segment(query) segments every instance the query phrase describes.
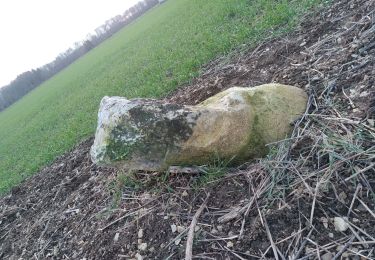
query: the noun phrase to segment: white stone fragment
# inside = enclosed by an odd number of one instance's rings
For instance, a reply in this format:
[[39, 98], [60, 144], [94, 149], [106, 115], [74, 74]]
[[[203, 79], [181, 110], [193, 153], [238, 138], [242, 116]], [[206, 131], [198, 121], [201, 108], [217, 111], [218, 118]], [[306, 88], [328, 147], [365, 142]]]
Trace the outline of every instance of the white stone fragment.
[[172, 224], [171, 227], [172, 233], [175, 233], [177, 230], [177, 226], [174, 224]]
[[343, 218], [339, 217], [335, 217], [334, 220], [334, 224], [336, 232], [337, 231], [344, 232], [348, 229], [348, 225], [347, 220], [346, 220]]

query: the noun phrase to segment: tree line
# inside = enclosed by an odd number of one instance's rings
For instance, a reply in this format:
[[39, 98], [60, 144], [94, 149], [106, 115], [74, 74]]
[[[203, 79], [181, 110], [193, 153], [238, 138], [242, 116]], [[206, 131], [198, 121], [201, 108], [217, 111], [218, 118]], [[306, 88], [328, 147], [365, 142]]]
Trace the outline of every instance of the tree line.
[[118, 15], [108, 20], [96, 29], [94, 34], [90, 34], [81, 42], [76, 42], [74, 46], [59, 54], [53, 61], [38, 68], [27, 71], [19, 75], [7, 85], [1, 88], [0, 89], [0, 112], [18, 100], [32, 90], [68, 66], [76, 60], [84, 55], [92, 49], [97, 46], [117, 32], [125, 26], [129, 24], [148, 10], [158, 4], [159, 0], [144, 0], [139, 2], [124, 12], [122, 15]]

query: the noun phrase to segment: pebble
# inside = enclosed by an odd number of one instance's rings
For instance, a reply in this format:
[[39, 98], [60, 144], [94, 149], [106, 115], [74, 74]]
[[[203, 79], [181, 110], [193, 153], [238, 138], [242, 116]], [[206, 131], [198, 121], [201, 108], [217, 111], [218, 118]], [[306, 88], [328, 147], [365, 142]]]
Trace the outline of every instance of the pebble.
[[310, 253], [314, 252], [315, 249], [307, 246], [305, 248], [305, 252], [306, 254], [310, 254]]
[[341, 202], [345, 203], [345, 198], [346, 200], [347, 196], [345, 192], [341, 192], [338, 196], [341, 201]]
[[171, 227], [172, 233], [175, 233], [177, 230], [177, 226], [174, 224], [172, 224]]
[[183, 226], [177, 226], [177, 232], [179, 233], [181, 233], [186, 230], [185, 229]]
[[56, 245], [53, 249], [53, 255], [56, 256], [58, 255], [59, 250], [57, 246]]
[[138, 232], [138, 238], [142, 238], [143, 236], [143, 229], [140, 229]]
[[336, 217], [334, 218], [334, 222], [335, 230], [337, 231], [344, 232], [348, 229], [348, 225], [345, 220], [345, 219], [340, 217]]
[[219, 225], [218, 227], [217, 225], [217, 230], [220, 232], [224, 231], [223, 230], [223, 226]]
[[187, 190], [186, 192], [185, 190], [182, 194], [183, 198], [184, 197], [188, 196]]
[[327, 230], [328, 227], [328, 219], [324, 217], [320, 217], [322, 218], [320, 219], [323, 225]]
[[228, 243], [227, 241], [227, 246], [228, 248], [232, 248], [234, 246], [233, 242], [229, 241]]
[[138, 249], [142, 251], [145, 251], [147, 248], [147, 243], [140, 243], [142, 244], [138, 245]]
[[117, 242], [119, 239], [119, 233], [116, 233], [114, 237], [114, 242]]
[[362, 211], [363, 212], [367, 211], [365, 207], [361, 204], [359, 204], [359, 206], [355, 209], [358, 211]]
[[333, 254], [331, 253], [327, 253], [321, 256], [321, 260], [331, 260], [333, 258]]

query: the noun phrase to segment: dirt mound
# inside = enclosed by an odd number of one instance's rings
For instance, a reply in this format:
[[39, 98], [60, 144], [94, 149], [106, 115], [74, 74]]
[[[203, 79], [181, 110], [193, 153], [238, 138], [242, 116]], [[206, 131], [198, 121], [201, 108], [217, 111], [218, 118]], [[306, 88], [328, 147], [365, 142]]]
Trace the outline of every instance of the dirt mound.
[[207, 174], [146, 173], [124, 174], [113, 169], [94, 166], [88, 156], [92, 139], [87, 140], [26, 181], [0, 200], [0, 259], [129, 259], [182, 259], [185, 255], [186, 239], [194, 216], [201, 206], [203, 210], [197, 218], [193, 243], [194, 258], [207, 259], [286, 259], [375, 259], [375, 177], [374, 173], [375, 159], [374, 99], [375, 67], [375, 0], [358, 0], [353, 1], [337, 1], [323, 11], [307, 16], [298, 30], [286, 36], [266, 42], [252, 49], [219, 59], [207, 65], [201, 76], [168, 97], [169, 101], [188, 104], [195, 104], [224, 89], [234, 86], [251, 86], [274, 81], [299, 86], [310, 93], [309, 109], [297, 123], [290, 139], [271, 145], [270, 157], [235, 168], [227, 168], [224, 161], [206, 167]]

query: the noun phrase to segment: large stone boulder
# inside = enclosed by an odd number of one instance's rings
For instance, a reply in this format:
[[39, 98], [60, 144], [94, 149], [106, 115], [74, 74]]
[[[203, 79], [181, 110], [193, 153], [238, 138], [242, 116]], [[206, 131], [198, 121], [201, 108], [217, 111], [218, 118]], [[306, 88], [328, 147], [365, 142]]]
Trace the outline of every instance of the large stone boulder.
[[101, 102], [98, 117], [98, 125], [93, 146], [91, 150], [91, 157], [94, 163], [115, 166], [129, 170], [162, 171], [173, 165], [200, 165], [209, 163], [213, 159], [231, 160], [239, 163], [249, 159], [261, 157], [267, 154], [266, 144], [286, 138], [291, 130], [291, 123], [297, 119], [306, 110], [307, 96], [304, 91], [296, 87], [278, 84], [268, 84], [249, 88], [234, 87], [220, 93], [195, 106], [187, 106], [167, 103], [150, 99], [134, 99], [130, 100], [120, 97], [104, 97]]

